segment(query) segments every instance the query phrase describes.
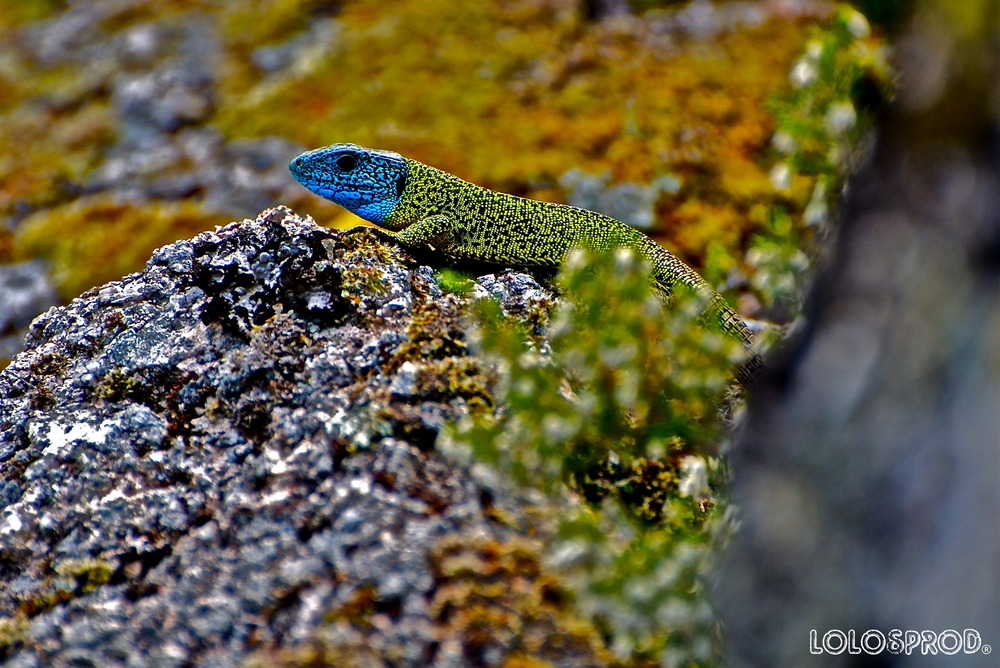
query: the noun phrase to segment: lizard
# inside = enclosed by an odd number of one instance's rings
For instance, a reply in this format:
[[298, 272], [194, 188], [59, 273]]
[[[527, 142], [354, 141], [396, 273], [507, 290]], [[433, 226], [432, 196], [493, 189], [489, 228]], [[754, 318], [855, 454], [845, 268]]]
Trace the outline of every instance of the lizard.
[[643, 232], [604, 214], [568, 205], [533, 200], [484, 188], [443, 171], [394, 152], [341, 143], [301, 153], [288, 166], [295, 179], [313, 193], [332, 201], [378, 227], [356, 226], [347, 233], [369, 230], [385, 241], [413, 250], [428, 250], [451, 258], [519, 268], [558, 268], [571, 250], [580, 247], [606, 253], [621, 247], [629, 248], [651, 265], [650, 281], [657, 292], [668, 301], [679, 284], [704, 297], [706, 305], [702, 317], [706, 321], [716, 320], [724, 333], [740, 341], [751, 354], [736, 376], [745, 387], [763, 366], [759, 356], [752, 352], [753, 334], [744, 321], [698, 273]]

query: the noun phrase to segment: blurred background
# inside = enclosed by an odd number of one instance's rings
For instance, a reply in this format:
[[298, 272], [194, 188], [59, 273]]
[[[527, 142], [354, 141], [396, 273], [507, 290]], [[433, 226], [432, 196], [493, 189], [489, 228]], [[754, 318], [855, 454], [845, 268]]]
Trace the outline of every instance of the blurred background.
[[350, 226], [358, 220], [295, 184], [286, 165], [301, 150], [343, 141], [394, 150], [493, 189], [601, 210], [647, 230], [735, 298], [745, 314], [785, 322], [797, 309], [808, 256], [801, 251], [823, 227], [843, 174], [865, 135], [864, 88], [886, 84], [882, 48], [861, 15], [813, 0], [708, 3], [639, 0], [511, 0], [495, 3], [352, 0], [180, 0], [166, 4], [144, 0], [25, 0], [0, 4], [0, 365], [17, 352], [30, 319], [49, 306], [142, 267], [154, 248], [282, 203], [332, 226]]

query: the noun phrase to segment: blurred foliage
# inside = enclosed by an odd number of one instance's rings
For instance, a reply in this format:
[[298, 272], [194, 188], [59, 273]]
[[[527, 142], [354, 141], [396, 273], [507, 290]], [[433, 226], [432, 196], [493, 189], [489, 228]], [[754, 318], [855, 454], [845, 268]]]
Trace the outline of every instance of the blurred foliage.
[[45, 18], [67, 7], [67, 0], [19, 0], [15, 2], [7, 2], [0, 4], [0, 26], [6, 25], [11, 26]]
[[648, 267], [624, 251], [613, 256], [587, 257], [580, 253], [567, 263], [559, 278], [571, 300], [555, 309], [546, 341], [535, 339], [522, 320], [502, 317], [491, 300], [480, 300], [478, 332], [472, 341], [478, 353], [497, 363], [501, 379], [495, 393], [503, 412], [467, 419], [440, 436], [437, 447], [451, 456], [470, 463], [484, 482], [508, 493], [545, 499], [538, 516], [550, 518], [548, 553], [574, 589], [580, 611], [609, 634], [615, 654], [630, 666], [650, 660], [672, 665], [712, 659], [717, 628], [700, 589], [717, 537], [723, 533], [722, 506], [713, 491], [721, 475], [715, 454], [724, 435], [718, 410], [727, 400], [733, 364], [744, 355], [740, 345], [719, 331], [707, 330], [697, 324], [702, 305], [694, 296], [680, 295], [667, 311], [648, 283]]
[[785, 320], [800, 313], [812, 257], [817, 253], [813, 241], [828, 232], [836, 202], [848, 176], [867, 148], [874, 120], [870, 107], [891, 96], [891, 76], [883, 43], [872, 39], [869, 24], [863, 15], [848, 6], [840, 6], [825, 26], [815, 26], [802, 54], [792, 67], [789, 76], [791, 86], [785, 94], [773, 98], [771, 104], [777, 125], [771, 144], [780, 158], [770, 170], [774, 187], [787, 196], [788, 202], [771, 207], [761, 232], [754, 237], [747, 254], [748, 264], [753, 268], [751, 284], [763, 304], [773, 307], [772, 316]]

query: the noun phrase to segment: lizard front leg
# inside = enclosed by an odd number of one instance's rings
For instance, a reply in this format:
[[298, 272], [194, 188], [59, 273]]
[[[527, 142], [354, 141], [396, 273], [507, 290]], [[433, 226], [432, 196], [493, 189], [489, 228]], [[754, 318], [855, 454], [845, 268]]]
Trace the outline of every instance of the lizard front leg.
[[408, 248], [419, 249], [426, 249], [446, 253], [456, 245], [456, 241], [453, 222], [449, 217], [442, 214], [436, 214], [422, 219], [398, 232], [391, 232], [379, 227], [357, 226], [349, 229], [344, 233], [350, 235], [366, 230], [374, 234], [382, 240]]

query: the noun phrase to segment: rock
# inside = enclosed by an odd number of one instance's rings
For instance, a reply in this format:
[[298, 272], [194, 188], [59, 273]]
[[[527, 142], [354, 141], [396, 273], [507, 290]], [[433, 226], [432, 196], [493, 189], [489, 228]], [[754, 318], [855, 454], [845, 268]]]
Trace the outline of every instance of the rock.
[[43, 262], [31, 261], [12, 265], [0, 265], [0, 359], [10, 359], [20, 350], [26, 327], [35, 316], [58, 302], [58, 296], [48, 279]]
[[[448, 612], [461, 603], [437, 562], [460, 550], [515, 541], [524, 512], [510, 501], [493, 498], [430, 447], [441, 423], [467, 413], [475, 398], [441, 391], [422, 392], [427, 364], [463, 355], [462, 298], [441, 293], [427, 267], [406, 268], [396, 252], [363, 235], [348, 239], [281, 208], [157, 250], [143, 271], [93, 290], [34, 321], [24, 349], [0, 375], [0, 658], [10, 665], [244, 665], [255, 652], [291, 652], [320, 643], [332, 657], [340, 646], [378, 648], [404, 665], [462, 665], [479, 649]], [[589, 645], [555, 642], [538, 654], [559, 665], [594, 665]], [[489, 665], [499, 665], [518, 648], [508, 640], [488, 641]], [[561, 633], [550, 617], [523, 617], [553, 637]], [[433, 330], [434, 347], [423, 347], [420, 327]], [[449, 591], [447, 605], [434, 600]]]
[[559, 185], [566, 190], [569, 203], [575, 206], [601, 212], [640, 229], [650, 229], [656, 221], [655, 205], [661, 194], [675, 195], [679, 190], [681, 183], [675, 176], [663, 175], [655, 179], [652, 184], [647, 185], [629, 182], [610, 184], [610, 173], [593, 175], [574, 168], [562, 175], [559, 180]]

